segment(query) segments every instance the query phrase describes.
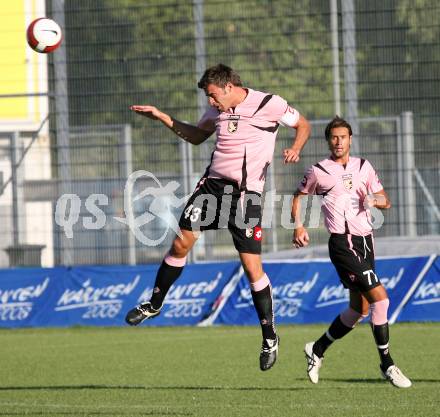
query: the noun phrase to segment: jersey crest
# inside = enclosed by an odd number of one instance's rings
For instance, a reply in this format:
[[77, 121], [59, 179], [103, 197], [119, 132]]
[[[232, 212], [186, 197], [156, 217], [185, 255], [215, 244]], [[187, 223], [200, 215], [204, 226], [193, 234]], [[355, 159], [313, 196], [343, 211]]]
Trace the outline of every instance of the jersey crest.
[[240, 116], [238, 115], [231, 115], [227, 118], [229, 119], [227, 129], [229, 133], [234, 133], [237, 131], [238, 127], [238, 122], [240, 118]]
[[346, 174], [342, 176], [343, 184], [346, 190], [351, 190], [353, 186], [352, 175], [353, 174]]

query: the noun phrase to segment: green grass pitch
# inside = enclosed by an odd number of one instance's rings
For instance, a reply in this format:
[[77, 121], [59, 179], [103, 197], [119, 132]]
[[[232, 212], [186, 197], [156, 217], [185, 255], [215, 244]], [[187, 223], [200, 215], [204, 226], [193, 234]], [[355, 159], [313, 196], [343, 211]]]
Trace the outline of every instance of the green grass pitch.
[[440, 415], [440, 324], [396, 324], [391, 327], [391, 348], [395, 363], [413, 380], [413, 387], [406, 390], [397, 389], [381, 379], [378, 370], [378, 358], [369, 326], [361, 325], [345, 338], [333, 345], [327, 353], [320, 373], [321, 379], [318, 385], [312, 385], [305, 375], [305, 360], [302, 350], [305, 343], [315, 339], [326, 329], [325, 325], [303, 326], [278, 326], [281, 339], [280, 356], [274, 368], [266, 372], [259, 371], [258, 360], [261, 336], [258, 327], [166, 328], [89, 328], [0, 330], [0, 416], [199, 416], [204, 417], [265, 416], [316, 416], [427, 417]]

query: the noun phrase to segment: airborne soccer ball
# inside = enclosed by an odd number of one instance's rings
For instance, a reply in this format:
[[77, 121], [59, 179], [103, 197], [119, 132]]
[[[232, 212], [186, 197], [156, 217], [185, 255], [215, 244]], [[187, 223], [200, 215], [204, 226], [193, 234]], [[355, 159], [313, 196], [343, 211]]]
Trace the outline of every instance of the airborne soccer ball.
[[38, 18], [29, 25], [27, 31], [27, 41], [30, 47], [37, 52], [42, 53], [47, 53], [52, 52], [59, 47], [62, 40], [62, 32], [60, 26], [53, 20], [46, 18]]

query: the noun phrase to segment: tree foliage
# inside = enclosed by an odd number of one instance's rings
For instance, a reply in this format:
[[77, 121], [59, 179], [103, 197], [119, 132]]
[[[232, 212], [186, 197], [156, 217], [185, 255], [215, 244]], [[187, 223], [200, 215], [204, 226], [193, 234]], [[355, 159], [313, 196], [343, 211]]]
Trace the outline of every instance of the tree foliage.
[[[128, 106], [135, 103], [151, 103], [180, 119], [195, 122], [198, 115], [194, 8], [193, 1], [161, 0], [66, 0], [66, 37], [68, 57], [70, 120], [73, 125], [130, 124], [134, 127], [135, 158], [138, 165], [157, 164], [170, 172], [178, 169], [178, 149], [171, 132], [130, 113]], [[223, 62], [237, 69], [248, 86], [282, 95], [310, 119], [328, 119], [334, 115], [331, 58], [329, 0], [245, 0], [237, 2], [221, 0], [204, 0], [205, 57], [207, 65]], [[376, 0], [367, 2], [355, 2], [356, 8], [359, 110], [361, 115], [394, 115], [406, 110], [421, 114], [439, 113], [439, 90], [440, 30], [438, 25], [440, 8], [433, 0]], [[437, 118], [426, 125], [439, 123]], [[343, 63], [341, 52], [341, 72]]]

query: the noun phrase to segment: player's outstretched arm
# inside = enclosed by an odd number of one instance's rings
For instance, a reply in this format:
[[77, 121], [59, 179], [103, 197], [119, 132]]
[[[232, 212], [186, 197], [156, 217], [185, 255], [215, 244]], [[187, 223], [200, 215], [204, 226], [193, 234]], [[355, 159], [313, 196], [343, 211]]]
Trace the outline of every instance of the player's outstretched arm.
[[300, 157], [300, 153], [310, 136], [311, 130], [310, 124], [307, 119], [300, 115], [296, 128], [296, 134], [294, 138], [292, 146], [288, 148], [283, 151], [284, 163], [295, 163], [299, 161]]
[[301, 192], [297, 190], [294, 195], [292, 202], [291, 216], [294, 223], [295, 228], [293, 233], [292, 242], [295, 248], [306, 247], [309, 243], [309, 237], [308, 233], [306, 229], [301, 222], [301, 200], [306, 194]]
[[153, 106], [147, 105], [132, 105], [129, 109], [138, 114], [153, 120], [158, 120], [184, 140], [194, 145], [198, 145], [205, 141], [213, 132], [209, 132], [199, 128], [199, 127], [184, 123], [175, 119]]

